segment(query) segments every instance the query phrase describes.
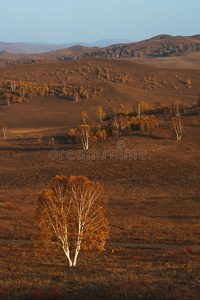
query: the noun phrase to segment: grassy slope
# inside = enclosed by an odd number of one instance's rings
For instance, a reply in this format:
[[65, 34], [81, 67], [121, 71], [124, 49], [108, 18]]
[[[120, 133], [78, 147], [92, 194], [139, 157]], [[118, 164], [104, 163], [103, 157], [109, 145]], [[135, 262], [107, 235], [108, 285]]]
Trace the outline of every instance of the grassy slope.
[[184, 55], [167, 57], [147, 58], [133, 58], [130, 60], [144, 64], [155, 66], [163, 68], [182, 69], [200, 69], [200, 53], [196, 52], [187, 54]]
[[[175, 97], [181, 96], [183, 102], [187, 104], [197, 101], [197, 97], [200, 92], [199, 87], [200, 70], [186, 70], [158, 68], [124, 60], [117, 60], [97, 58], [92, 59], [83, 59], [75, 61], [63, 62], [58, 62], [50, 64], [44, 64], [12, 66], [0, 69], [0, 76], [5, 79], [19, 80], [19, 75], [21, 80], [35, 81], [50, 84], [63, 84], [64, 81], [67, 84], [89, 84], [92, 86], [99, 86], [103, 88], [102, 97], [99, 97], [101, 101], [111, 100], [112, 99], [116, 105], [123, 104], [128, 110], [135, 100], [140, 99], [151, 104], [158, 101], [166, 103]], [[106, 67], [110, 69], [110, 75], [113, 76], [118, 75], [121, 77], [126, 76], [131, 81], [127, 84], [118, 82], [117, 84], [112, 81], [107, 81], [104, 77], [98, 78], [97, 74], [95, 70], [97, 66], [100, 67], [103, 72]], [[189, 90], [185, 83], [189, 77], [192, 83], [192, 88]], [[153, 82], [156, 82], [157, 86], [156, 88]], [[152, 88], [152, 92], [148, 90]], [[147, 79], [145, 82], [145, 76]]]
[[[44, 82], [58, 83], [63, 81], [62, 74], [50, 76], [50, 72], [57, 73], [60, 68], [72, 71], [67, 83], [87, 82], [89, 76], [91, 85], [103, 87], [102, 95], [96, 100], [82, 100], [78, 103], [56, 98], [39, 98], [28, 103], [11, 105], [10, 107], [0, 105], [0, 121], [8, 123], [8, 140], [0, 139], [0, 161], [1, 169], [0, 178], [1, 238], [30, 238], [34, 228], [33, 216], [35, 199], [39, 191], [45, 187], [51, 178], [57, 174], [72, 175], [84, 175], [95, 181], [100, 181], [103, 185], [109, 202], [107, 214], [110, 226], [110, 240], [116, 241], [152, 243], [198, 244], [200, 225], [199, 218], [200, 206], [199, 181], [200, 157], [199, 153], [200, 139], [200, 127], [193, 127], [194, 118], [200, 122], [199, 116], [184, 117], [184, 136], [181, 142], [176, 141], [168, 119], [163, 127], [156, 129], [151, 132], [137, 133], [91, 145], [91, 149], [99, 150], [102, 156], [104, 150], [118, 149], [116, 144], [120, 139], [126, 143], [125, 150], [146, 151], [146, 159], [116, 160], [108, 157], [104, 160], [68, 160], [63, 155], [52, 160], [48, 155], [52, 148], [48, 146], [48, 136], [54, 136], [59, 150], [73, 150], [75, 155], [81, 148], [81, 144], [66, 144], [65, 135], [69, 128], [77, 126], [80, 122], [80, 111], [87, 110], [91, 118], [96, 121], [95, 113], [97, 106], [101, 105], [105, 109], [111, 106], [116, 112], [123, 109], [119, 105], [124, 104], [123, 110], [132, 110], [133, 102], [138, 98], [150, 103], [158, 101], [166, 103], [178, 94], [171, 86], [177, 83], [177, 75], [185, 80], [190, 77], [193, 89], [188, 89], [180, 82], [180, 90], [183, 94], [182, 99], [187, 103], [196, 100], [199, 92], [198, 87], [199, 71], [187, 70], [172, 70], [160, 69], [128, 62], [102, 59], [92, 59], [46, 65], [9, 67], [0, 71], [2, 77], [16, 79], [26, 79], [28, 74], [30, 80], [38, 80]], [[161, 269], [164, 259], [171, 267], [164, 276], [165, 281], [171, 276], [171, 269], [176, 270], [176, 280], [171, 291], [169, 283], [168, 289], [173, 295], [184, 294], [189, 298], [190, 282], [196, 292], [196, 280], [197, 272], [193, 260], [197, 260], [197, 256], [181, 256], [179, 252], [174, 256], [165, 252], [156, 254], [141, 250], [141, 252], [116, 254], [114, 258], [108, 253], [99, 259], [107, 260], [105, 268], [112, 271], [104, 273], [98, 264], [96, 271], [92, 269], [87, 272], [96, 272], [102, 276], [102, 286], [106, 287], [106, 282], [111, 274], [112, 279], [110, 283], [116, 281], [115, 272], [119, 278], [123, 277], [115, 288], [122, 289], [122, 295], [130, 294], [130, 286], [137, 286], [134, 291], [134, 295], [156, 295], [166, 290], [166, 285], [162, 289]], [[36, 274], [40, 282], [42, 257], [39, 263], [40, 270], [36, 269], [37, 252], [25, 249], [23, 266], [13, 259], [14, 269], [6, 259], [7, 254], [2, 263], [2, 267], [7, 272], [6, 281], [3, 281], [4, 291], [9, 289], [15, 293], [23, 288], [33, 291], [37, 286], [37, 281], [31, 279], [30, 272]], [[97, 80], [96, 75], [91, 72], [84, 77], [74, 70], [85, 67], [89, 63], [93, 65], [108, 66], [120, 73], [126, 73], [136, 81], [133, 85]], [[59, 291], [74, 289], [66, 285], [65, 275], [51, 264], [52, 272], [47, 274], [46, 268], [41, 272], [50, 278], [46, 281], [42, 279], [44, 289], [52, 288], [53, 277], [59, 278]], [[166, 80], [170, 84], [153, 91], [146, 91], [142, 80], [145, 76], [156, 76], [158, 81]], [[98, 287], [94, 278], [90, 282], [81, 276], [79, 290], [81, 294], [82, 286], [87, 285], [87, 292], [90, 284], [94, 290]], [[147, 273], [140, 272], [138, 281], [131, 277], [147, 264], [142, 259], [149, 256]], [[80, 279], [79, 274], [73, 273], [71, 279], [73, 284]], [[44, 141], [38, 142], [37, 133], [42, 133]], [[33, 281], [33, 288], [29, 288], [28, 279]], [[8, 268], [16, 273], [14, 280]], [[128, 264], [123, 268], [124, 255]], [[154, 254], [158, 258], [152, 266]], [[85, 262], [81, 260], [80, 264], [83, 269]], [[17, 134], [21, 134], [21, 139], [17, 139]], [[12, 246], [8, 254], [13, 253]], [[5, 257], [5, 248], [1, 254]], [[95, 258], [89, 262], [95, 264]], [[184, 263], [188, 267], [181, 268]], [[132, 259], [132, 255], [139, 256]], [[131, 284], [123, 285], [127, 281]], [[142, 280], [146, 282], [143, 287]], [[153, 274], [150, 278], [148, 274]], [[17, 279], [18, 274], [21, 279]]]

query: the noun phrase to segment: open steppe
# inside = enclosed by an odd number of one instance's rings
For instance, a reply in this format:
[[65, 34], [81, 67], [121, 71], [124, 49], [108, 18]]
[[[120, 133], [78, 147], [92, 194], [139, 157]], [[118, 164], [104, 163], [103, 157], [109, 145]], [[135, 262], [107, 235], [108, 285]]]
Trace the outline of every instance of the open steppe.
[[[103, 142], [91, 143], [90, 149], [98, 151], [99, 158], [81, 158], [76, 155], [82, 149], [80, 143], [67, 142], [66, 135], [71, 128], [75, 129], [80, 123], [80, 113], [86, 110], [92, 121], [98, 124], [96, 115], [97, 107], [101, 106], [105, 111], [123, 112], [132, 111], [135, 101], [142, 100], [153, 108], [156, 102], [169, 107], [172, 99], [180, 99], [186, 108], [199, 100], [200, 88], [199, 83], [200, 71], [196, 69], [174, 69], [160, 68], [129, 61], [100, 58], [90, 58], [73, 61], [57, 62], [45, 64], [5, 66], [0, 69], [0, 77], [4, 80], [31, 82], [56, 86], [67, 85], [89, 85], [90, 90], [95, 87], [101, 91], [97, 98], [87, 99], [82, 98], [77, 102], [53, 95], [45, 97], [40, 96], [21, 103], [12, 103], [8, 107], [4, 98], [0, 98], [0, 121], [7, 124], [7, 138], [0, 137], [0, 196], [1, 240], [31, 240], [35, 226], [33, 218], [36, 197], [43, 188], [47, 187], [50, 179], [57, 174], [87, 176], [90, 180], [100, 182], [104, 187], [104, 195], [108, 201], [107, 215], [110, 227], [109, 242], [128, 243], [182, 245], [182, 249], [134, 249], [115, 247], [106, 247], [106, 251], [101, 254], [81, 253], [78, 267], [69, 270], [66, 266], [66, 261], [62, 253], [45, 252], [25, 243], [14, 244], [10, 243], [1, 243], [1, 295], [3, 299], [67, 299], [86, 299], [90, 298], [101, 299], [198, 299], [200, 292], [199, 288], [200, 252], [192, 247], [200, 244], [200, 119], [198, 110], [191, 114], [183, 113], [183, 137], [181, 141], [177, 141], [171, 122], [172, 112], [159, 115], [164, 120], [159, 128], [154, 128], [149, 131], [130, 131], [116, 138], [109, 138]], [[135, 150], [135, 156], [126, 160], [123, 155], [128, 150]], [[73, 151], [73, 159], [67, 159], [66, 154], [69, 149]], [[48, 145], [49, 137], [55, 137], [55, 146]], [[113, 157], [113, 150], [123, 157]], [[187, 83], [188, 77], [192, 83], [190, 88]], [[106, 150], [107, 156], [102, 159]], [[37, 135], [42, 136], [41, 142]]]
[[130, 60], [137, 62], [154, 66], [165, 68], [170, 68], [175, 69], [173, 68], [180, 69], [200, 69], [200, 53], [194, 52], [193, 53], [181, 55], [180, 56], [162, 57], [150, 58], [152, 59], [146, 58], [133, 58]]

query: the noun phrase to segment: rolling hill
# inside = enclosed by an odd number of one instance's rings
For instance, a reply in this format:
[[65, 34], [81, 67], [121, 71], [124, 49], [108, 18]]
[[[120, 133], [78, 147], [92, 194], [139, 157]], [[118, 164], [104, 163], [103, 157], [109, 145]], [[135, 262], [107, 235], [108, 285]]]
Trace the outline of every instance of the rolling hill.
[[[169, 35], [158, 35], [158, 36], [142, 41], [136, 43], [118, 44], [103, 48], [95, 47], [89, 47], [85, 45], [77, 45], [65, 48], [63, 44], [63, 48], [58, 50], [49, 52], [29, 54], [15, 53], [4, 51], [0, 52], [0, 58], [7, 59], [7, 65], [22, 64], [47, 63], [57, 61], [75, 60], [83, 58], [93, 57], [112, 58], [134, 60], [132, 61], [163, 67], [187, 69], [200, 69], [200, 44], [199, 35], [195, 35], [190, 37], [178, 36], [174, 37]], [[103, 43], [105, 41], [100, 41], [99, 45]]]
[[60, 45], [44, 43], [15, 43], [1, 42], [0, 40], [0, 52], [6, 51], [7, 52], [17, 53], [30, 54], [46, 52], [53, 51], [65, 48], [67, 48], [75, 46], [98, 47], [105, 47], [116, 44], [123, 43], [131, 43], [131, 41], [130, 40], [120, 39], [103, 39], [92, 43], [86, 43], [82, 42], [61, 44]]
[[[183, 102], [187, 104], [197, 101], [200, 91], [199, 86], [200, 70], [184, 69], [186, 70], [160, 68], [142, 64], [126, 60], [99, 58], [88, 58], [70, 61], [63, 61], [44, 64], [36, 64], [9, 66], [5, 66], [0, 69], [0, 76], [2, 80], [11, 80], [16, 82], [21, 81], [34, 83], [38, 85], [56, 86], [61, 90], [65, 87], [76, 87], [87, 86], [90, 90], [98, 88], [101, 92], [96, 103], [101, 104], [108, 108], [109, 106], [118, 111], [123, 104], [123, 110], [131, 110], [134, 102], [138, 99], [142, 100], [151, 105], [155, 102], [169, 103], [174, 97], [181, 97]], [[191, 82], [191, 86], [187, 85], [188, 77]], [[84, 97], [81, 102], [88, 102]]]
[[[24, 61], [20, 56], [14, 61], [11, 54], [6, 52], [7, 58], [0, 58], [0, 166], [0, 192], [1, 246], [0, 297], [5, 294], [8, 299], [83, 299], [83, 295], [105, 299], [119, 298], [146, 299], [168, 299], [170, 295], [174, 299], [198, 299], [199, 285], [200, 251], [194, 246], [199, 245], [200, 219], [200, 173], [200, 111], [199, 102], [200, 88], [199, 84], [200, 70], [165, 68], [160, 65], [171, 66], [198, 65], [199, 52], [163, 57], [142, 57], [122, 56], [118, 58], [90, 57], [101, 48], [90, 48], [82, 46], [32, 56], [26, 55]], [[40, 249], [31, 243], [36, 225], [34, 220], [35, 202], [39, 194], [48, 184], [51, 178], [62, 174], [68, 177], [80, 175], [87, 176], [91, 181], [100, 182], [104, 189], [104, 196], [108, 203], [106, 214], [108, 219], [110, 229], [109, 242], [112, 246], [106, 245], [106, 250], [101, 254], [83, 252], [78, 269], [66, 268], [66, 264], [59, 251], [54, 252]], [[89, 118], [88, 122], [90, 129], [89, 151], [83, 151], [80, 137], [77, 130], [83, 122], [82, 112], [87, 112]], [[177, 141], [173, 123], [175, 112], [173, 104], [180, 101], [182, 107], [180, 120], [183, 131], [182, 139]], [[150, 108], [137, 118], [134, 109], [137, 100], [143, 100]], [[171, 36], [162, 36], [143, 43], [143, 47], [153, 45], [172, 40]], [[100, 105], [106, 116], [101, 122], [97, 116], [97, 110]], [[125, 128], [117, 135], [116, 122], [121, 120]], [[87, 57], [81, 59], [78, 53], [89, 53]], [[68, 50], [69, 60], [61, 58]], [[139, 249], [131, 249], [132, 244], [139, 244]], [[103, 131], [105, 139], [97, 139]], [[137, 128], [138, 120], [144, 125]], [[127, 248], [121, 248], [122, 243], [126, 243]], [[76, 59], [70, 59], [71, 55], [77, 55]], [[117, 45], [110, 48], [121, 47], [125, 45]], [[7, 128], [6, 137], [2, 132]], [[156, 66], [148, 65], [152, 61]], [[193, 115], [184, 112], [192, 111]], [[50, 290], [55, 286], [56, 290]]]
[[73, 47], [56, 51], [56, 52], [38, 54], [37, 57], [39, 58], [46, 59], [46, 58], [50, 59], [65, 60], [81, 58], [92, 57], [120, 58], [145, 57], [164, 57], [169, 56], [180, 55], [192, 52], [200, 51], [200, 40], [190, 37], [178, 36], [174, 37], [167, 35], [160, 35], [150, 39], [138, 42], [137, 43], [121, 44], [114, 45], [100, 49], [96, 48]]

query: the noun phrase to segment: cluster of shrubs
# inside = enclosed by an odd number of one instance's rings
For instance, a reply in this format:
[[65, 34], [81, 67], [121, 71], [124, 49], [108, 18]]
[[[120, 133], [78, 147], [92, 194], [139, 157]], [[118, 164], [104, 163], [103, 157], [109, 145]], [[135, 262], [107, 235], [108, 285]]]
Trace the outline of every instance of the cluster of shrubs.
[[80, 86], [74, 85], [65, 85], [65, 84], [62, 86], [58, 86], [56, 90], [55, 88], [55, 95], [58, 97], [69, 99], [77, 101], [80, 99], [78, 98], [84, 98], [88, 99], [91, 98], [95, 98], [98, 96], [100, 96], [102, 89], [98, 87], [96, 87], [90, 88], [88, 84], [86, 85], [78, 85]]
[[48, 86], [37, 83], [36, 82], [20, 81], [17, 82], [8, 80], [0, 80], [0, 97], [1, 99], [5, 99], [9, 105], [10, 102], [18, 102], [20, 103], [39, 96], [46, 96], [48, 93]]
[[[155, 107], [150, 109], [148, 105], [144, 102], [138, 100], [133, 107], [133, 111], [129, 112], [124, 112], [116, 113], [110, 108], [106, 112], [99, 106], [96, 114], [98, 119], [98, 123], [96, 125], [94, 121], [91, 121], [86, 111], [81, 112], [81, 121], [82, 125], [78, 126], [76, 129], [72, 129], [68, 132], [67, 137], [68, 142], [76, 142], [82, 134], [82, 140], [86, 139], [95, 142], [97, 141], [101, 142], [107, 139], [116, 138], [123, 135], [128, 135], [135, 131], [151, 131], [152, 129], [160, 127], [163, 123], [163, 118], [161, 118], [161, 114], [171, 116], [172, 120], [176, 119], [176, 120], [181, 122], [180, 116], [184, 111], [184, 107], [182, 103], [179, 98], [171, 100], [170, 106], [162, 106], [160, 102], [155, 102]], [[200, 124], [198, 122], [194, 122], [194, 126], [198, 126]]]
[[99, 80], [106, 81], [110, 81], [116, 83], [118, 83], [131, 84], [135, 82], [133, 79], [129, 78], [128, 77], [126, 73], [120, 73], [115, 70], [114, 70], [108, 66], [104, 67], [102, 67], [98, 65], [94, 65], [89, 63], [87, 66], [80, 68], [78, 68], [78, 67], [74, 69], [74, 73], [78, 73], [84, 76], [88, 75], [91, 79], [91, 76], [94, 76], [95, 80], [96, 78]]
[[6, 63], [8, 65], [13, 65], [11, 66], [25, 64], [27, 65], [28, 64], [37, 64], [35, 63], [44, 64], [51, 63], [55, 62], [55, 61], [48, 59], [18, 59], [20, 60], [16, 59], [18, 60], [7, 60]]
[[67, 135], [67, 140], [70, 142], [74, 142], [78, 140], [80, 136], [80, 130], [85, 128], [92, 142], [96, 142], [97, 141], [101, 142], [107, 139], [116, 138], [123, 135], [127, 135], [134, 131], [150, 131], [151, 129], [159, 127], [162, 123], [162, 119], [160, 117], [158, 118], [153, 115], [142, 114], [141, 116], [137, 116], [135, 111], [131, 112], [121, 113], [114, 113], [110, 114], [110, 111], [106, 114], [101, 107], [98, 107], [96, 115], [98, 119], [98, 124], [95, 124], [94, 121], [91, 121], [86, 111], [81, 113], [81, 121], [82, 125], [77, 127], [76, 129], [70, 129]]
[[8, 105], [12, 102], [17, 102], [19, 103], [27, 101], [40, 96], [43, 97], [47, 97], [53, 96], [70, 99], [71, 100], [77, 101], [81, 98], [95, 98], [101, 94], [101, 89], [96, 87], [92, 88], [88, 85], [64, 85], [66, 84], [58, 85], [52, 85], [42, 84], [37, 82], [19, 81], [18, 82], [9, 80], [0, 80], [0, 99], [6, 100]]
[[182, 80], [177, 74], [176, 77], [178, 80], [177, 84], [175, 85], [164, 80], [165, 81], [157, 82], [157, 77], [145, 77], [140, 81], [144, 82], [144, 89], [148, 91], [151, 91], [162, 87], [162, 84], [169, 86], [171, 85], [172, 88], [176, 90], [180, 89], [181, 85], [186, 87], [187, 88], [191, 89], [192, 87], [192, 83], [190, 79], [191, 78], [187, 78], [187, 80]]

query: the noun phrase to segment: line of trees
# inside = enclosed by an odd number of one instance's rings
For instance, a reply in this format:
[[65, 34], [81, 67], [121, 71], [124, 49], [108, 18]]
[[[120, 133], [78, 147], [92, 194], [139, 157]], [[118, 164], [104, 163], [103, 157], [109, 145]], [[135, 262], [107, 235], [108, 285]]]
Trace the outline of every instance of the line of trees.
[[114, 113], [113, 109], [108, 109], [106, 113], [99, 105], [97, 110], [96, 115], [98, 122], [96, 125], [94, 121], [91, 121], [89, 116], [86, 111], [81, 112], [81, 117], [80, 119], [82, 124], [75, 129], [70, 129], [67, 135], [68, 141], [74, 142], [81, 141], [82, 146], [84, 150], [89, 150], [89, 144], [97, 141], [101, 142], [106, 140], [108, 138], [117, 138], [120, 136], [129, 134], [133, 131], [150, 131], [154, 128], [160, 127], [164, 122], [160, 115], [163, 114], [168, 114], [171, 120], [171, 124], [175, 131], [177, 140], [181, 140], [183, 132], [183, 123], [181, 115], [184, 111], [184, 107], [183, 104], [179, 98], [174, 98], [168, 106], [162, 106], [160, 102], [153, 108], [150, 109], [148, 105], [144, 102], [139, 100], [135, 102], [132, 112]]
[[12, 103], [16, 103], [16, 102], [20, 103], [34, 98], [41, 97], [47, 97], [54, 96], [67, 99], [78, 102], [81, 99], [89, 99], [98, 97], [101, 93], [102, 89], [97, 87], [91, 87], [87, 84], [88, 85], [67, 85], [64, 83], [60, 85], [53, 85], [43, 84], [36, 82], [20, 81], [0, 80], [0, 99], [4, 99], [8, 106]]
[[96, 124], [92, 121], [86, 111], [81, 112], [81, 116], [80, 120], [82, 124], [75, 129], [70, 129], [67, 135], [67, 140], [73, 142], [80, 141], [84, 150], [88, 150], [90, 142], [93, 143], [97, 141], [101, 142], [106, 140], [108, 138], [116, 138], [125, 134], [129, 134], [133, 131], [142, 131], [146, 130], [149, 131], [154, 128], [159, 127], [162, 123], [162, 119], [158, 118], [153, 115], [147, 115], [143, 114], [144, 112], [143, 107], [147, 108], [147, 105], [140, 101], [139, 103], [141, 106], [140, 112], [140, 116], [137, 115], [138, 113], [137, 109], [135, 109], [136, 105], [135, 104], [133, 112], [120, 113], [116, 113], [108, 110], [107, 113], [99, 106], [97, 109], [96, 115], [98, 123]]

